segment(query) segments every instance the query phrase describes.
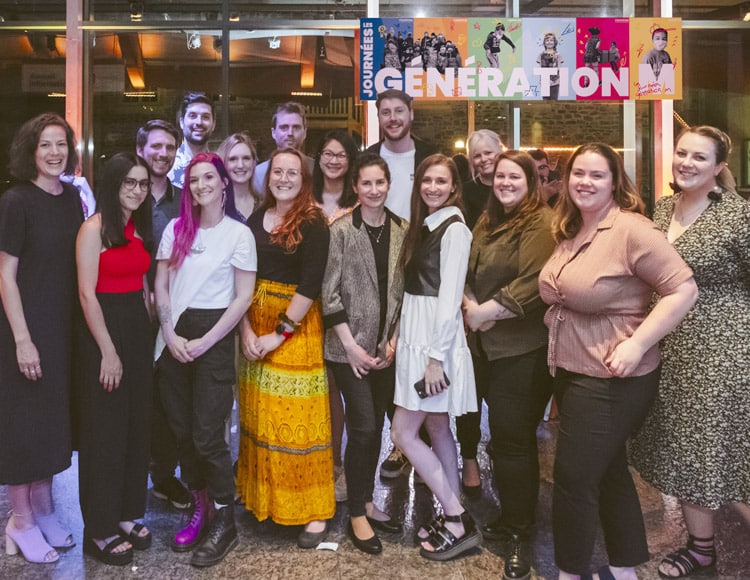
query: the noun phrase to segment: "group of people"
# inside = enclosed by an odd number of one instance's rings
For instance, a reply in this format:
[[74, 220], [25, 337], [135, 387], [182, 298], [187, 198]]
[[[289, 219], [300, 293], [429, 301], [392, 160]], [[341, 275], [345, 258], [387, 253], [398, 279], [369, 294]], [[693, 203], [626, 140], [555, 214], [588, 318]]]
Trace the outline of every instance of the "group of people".
[[[11, 171], [18, 182], [0, 198], [0, 484], [7, 485], [12, 514], [6, 527], [6, 549], [33, 562], [54, 562], [76, 539], [57, 521], [52, 498], [52, 477], [70, 466], [71, 449], [78, 449], [84, 552], [108, 564], [127, 564], [153, 541], [143, 519], [149, 470], [157, 494], [189, 512], [170, 544], [199, 567], [215, 566], [239, 543], [233, 506], [239, 501], [258, 519], [302, 527], [297, 544], [312, 549], [325, 540], [340, 490], [348, 499], [347, 533], [356, 548], [371, 555], [383, 551], [379, 534], [401, 533], [404, 526], [372, 501], [383, 426], [389, 416], [394, 449], [379, 470], [397, 476], [411, 464], [442, 508], [415, 532], [421, 556], [442, 562], [476, 550], [483, 538], [510, 545], [504, 575], [515, 580], [531, 574], [527, 548], [535, 527], [539, 485], [536, 427], [553, 392], [561, 415], [552, 494], [555, 556], [562, 580], [589, 579], [597, 528], [603, 526], [609, 562], [598, 570], [599, 580], [636, 578], [635, 566], [648, 559], [645, 529], [627, 455], [648, 482], [681, 500], [690, 540], [661, 563], [660, 574], [677, 578], [716, 564], [713, 516], [720, 505], [733, 503], [750, 525], [747, 361], [750, 291], [750, 208], [737, 194], [726, 164], [731, 144], [724, 132], [708, 126], [687, 129], [677, 138], [673, 166], [675, 195], [659, 200], [652, 223], [618, 153], [605, 143], [585, 143], [574, 152], [551, 201], [546, 157], [506, 149], [493, 131], [480, 130], [469, 138], [470, 181], [462, 182], [455, 162], [411, 134], [414, 113], [409, 95], [390, 89], [377, 98], [382, 140], [362, 154], [343, 131], [326, 134], [312, 159], [303, 153], [307, 122], [299, 103], [279, 104], [270, 129], [278, 147], [262, 165], [247, 133], [232, 134], [211, 154], [206, 146], [215, 124], [210, 100], [197, 92], [186, 96], [179, 113], [182, 136], [168, 121], [149, 121], [138, 131], [135, 151], [112, 155], [95, 185], [97, 211], [85, 221], [77, 190], [59, 179], [77, 165], [73, 132], [61, 116], [43, 114], [22, 125], [11, 146]], [[476, 459], [482, 398], [488, 406], [494, 481], [503, 511], [495, 521], [476, 523], [461, 499], [481, 485]], [[225, 428], [236, 395], [240, 414], [240, 454], [234, 467]], [[451, 428], [455, 416], [463, 469]], [[349, 439], [342, 459], [341, 436], [345, 424]], [[187, 490], [173, 476], [178, 462]]]

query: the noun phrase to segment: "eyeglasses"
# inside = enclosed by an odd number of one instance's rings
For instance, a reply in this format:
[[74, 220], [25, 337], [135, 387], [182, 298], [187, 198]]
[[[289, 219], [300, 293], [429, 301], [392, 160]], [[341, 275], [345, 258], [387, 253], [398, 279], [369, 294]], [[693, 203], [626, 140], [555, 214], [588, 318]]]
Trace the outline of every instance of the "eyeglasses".
[[348, 153], [344, 152], [335, 153], [329, 150], [324, 150], [321, 154], [321, 158], [325, 161], [330, 161], [334, 159], [340, 161], [344, 161], [348, 159]]
[[271, 171], [271, 173], [275, 178], [280, 179], [285, 175], [289, 179], [295, 179], [300, 176], [301, 172], [295, 169], [284, 170], [279, 168], [276, 168]]
[[138, 185], [141, 191], [145, 192], [149, 190], [151, 183], [149, 180], [142, 180], [140, 181], [133, 178], [126, 177], [122, 180], [122, 184], [126, 189], [131, 191], [135, 189], [136, 185]]

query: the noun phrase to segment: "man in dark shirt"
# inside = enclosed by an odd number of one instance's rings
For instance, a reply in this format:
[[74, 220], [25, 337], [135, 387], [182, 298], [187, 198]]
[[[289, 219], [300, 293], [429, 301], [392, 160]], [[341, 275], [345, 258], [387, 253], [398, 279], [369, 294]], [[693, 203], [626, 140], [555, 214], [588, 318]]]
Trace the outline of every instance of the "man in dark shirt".
[[[153, 292], [156, 267], [155, 257], [164, 230], [171, 219], [175, 218], [179, 215], [182, 192], [169, 181], [168, 175], [175, 162], [179, 132], [172, 124], [162, 120], [150, 120], [139, 129], [136, 138], [136, 152], [149, 165], [151, 172], [151, 194], [153, 198], [152, 213], [154, 240], [151, 265], [148, 274], [149, 287]], [[177, 443], [168, 425], [158, 388], [158, 380], [155, 381], [152, 421], [152, 432], [150, 472], [153, 483], [152, 492], [154, 496], [168, 501], [177, 509], [186, 509], [192, 506], [192, 497], [185, 487], [174, 475], [178, 460]]]

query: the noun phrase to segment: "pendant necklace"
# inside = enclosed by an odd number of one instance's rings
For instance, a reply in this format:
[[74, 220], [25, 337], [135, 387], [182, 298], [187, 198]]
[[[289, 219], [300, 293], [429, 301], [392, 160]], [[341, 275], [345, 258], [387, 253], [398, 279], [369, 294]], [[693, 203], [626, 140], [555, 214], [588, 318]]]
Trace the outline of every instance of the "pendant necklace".
[[[369, 235], [375, 244], [379, 244], [380, 241], [385, 228], [385, 223], [379, 226], [369, 226], [365, 221], [365, 227]], [[374, 232], [377, 231], [377, 234]]]

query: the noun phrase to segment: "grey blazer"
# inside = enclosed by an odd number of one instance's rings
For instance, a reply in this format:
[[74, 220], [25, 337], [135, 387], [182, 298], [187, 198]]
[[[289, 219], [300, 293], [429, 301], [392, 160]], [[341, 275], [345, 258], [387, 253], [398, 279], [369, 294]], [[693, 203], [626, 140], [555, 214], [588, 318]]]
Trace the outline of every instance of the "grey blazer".
[[332, 327], [343, 322], [348, 323], [355, 341], [371, 356], [384, 358], [387, 341], [392, 337], [399, 316], [404, 290], [403, 271], [397, 266], [408, 223], [386, 208], [386, 219], [390, 221], [390, 242], [388, 262], [388, 293], [384, 335], [379, 344], [376, 344], [380, 317], [380, 304], [375, 260], [370, 239], [363, 223], [360, 207], [356, 207], [353, 211], [333, 222], [330, 227], [330, 240], [328, 260], [322, 286], [322, 306], [324, 323], [327, 328], [324, 345], [324, 358], [333, 362], [348, 363], [344, 347]]

